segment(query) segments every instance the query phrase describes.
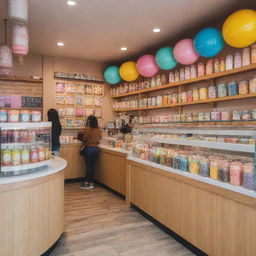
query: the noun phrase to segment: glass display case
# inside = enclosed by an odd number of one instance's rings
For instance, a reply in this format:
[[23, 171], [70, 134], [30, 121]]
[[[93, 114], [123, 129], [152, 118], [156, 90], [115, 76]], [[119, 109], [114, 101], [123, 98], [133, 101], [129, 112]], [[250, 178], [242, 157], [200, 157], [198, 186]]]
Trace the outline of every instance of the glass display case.
[[156, 163], [156, 166], [168, 166], [168, 170], [182, 174], [186, 173], [193, 178], [195, 174], [201, 180], [212, 184], [212, 180], [223, 184], [228, 184], [234, 186], [239, 186], [251, 190], [256, 190], [256, 176], [255, 157], [256, 146], [255, 142], [256, 138], [256, 131], [255, 127], [249, 127], [237, 129], [231, 127], [199, 128], [192, 128], [188, 126], [187, 127], [157, 128], [147, 128], [139, 127], [133, 131], [133, 146], [130, 155], [130, 159], [142, 159], [144, 163]]
[[41, 123], [0, 123], [0, 144], [1, 154], [0, 177], [7, 177], [15, 175], [19, 175], [31, 173], [47, 169], [51, 166], [51, 122], [43, 122]]

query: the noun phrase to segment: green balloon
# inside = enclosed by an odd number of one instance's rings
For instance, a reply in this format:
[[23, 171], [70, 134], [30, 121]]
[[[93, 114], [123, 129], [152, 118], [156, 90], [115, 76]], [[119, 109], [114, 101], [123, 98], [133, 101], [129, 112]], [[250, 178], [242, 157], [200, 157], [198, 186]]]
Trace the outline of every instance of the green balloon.
[[105, 80], [110, 84], [118, 84], [121, 80], [121, 78], [119, 74], [119, 68], [116, 66], [110, 66], [106, 68], [103, 75]]
[[173, 52], [173, 48], [166, 46], [168, 47], [164, 47], [158, 50], [155, 57], [157, 64], [161, 69], [166, 70], [170, 70], [174, 68], [177, 64], [177, 62], [174, 57]]

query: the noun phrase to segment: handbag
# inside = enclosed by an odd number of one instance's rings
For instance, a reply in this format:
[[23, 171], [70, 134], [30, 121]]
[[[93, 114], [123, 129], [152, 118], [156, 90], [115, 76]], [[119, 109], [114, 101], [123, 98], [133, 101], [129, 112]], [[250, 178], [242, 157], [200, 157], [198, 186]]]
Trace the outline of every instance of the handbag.
[[79, 150], [80, 154], [80, 155], [84, 156], [85, 155], [85, 151], [86, 147], [84, 143], [83, 143], [80, 148], [80, 152]]

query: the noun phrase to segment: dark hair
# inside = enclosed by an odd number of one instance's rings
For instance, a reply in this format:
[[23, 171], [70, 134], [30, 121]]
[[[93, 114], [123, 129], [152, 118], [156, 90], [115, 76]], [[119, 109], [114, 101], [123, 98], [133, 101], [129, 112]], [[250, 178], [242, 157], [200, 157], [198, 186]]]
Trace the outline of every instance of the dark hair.
[[57, 125], [58, 123], [60, 125], [59, 115], [57, 111], [54, 109], [49, 109], [47, 113], [48, 119], [48, 121], [52, 122], [53, 125]]
[[92, 128], [98, 128], [98, 121], [96, 117], [97, 116], [91, 115], [87, 118], [86, 125], [87, 126], [88, 126]]

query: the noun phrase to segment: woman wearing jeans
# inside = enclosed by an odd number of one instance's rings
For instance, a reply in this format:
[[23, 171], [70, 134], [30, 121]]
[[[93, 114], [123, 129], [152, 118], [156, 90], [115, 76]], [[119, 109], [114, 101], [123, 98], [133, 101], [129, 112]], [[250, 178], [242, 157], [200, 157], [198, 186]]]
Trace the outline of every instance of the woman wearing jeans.
[[86, 166], [86, 175], [85, 180], [81, 186], [79, 187], [82, 189], [93, 189], [94, 187], [94, 170], [95, 164], [99, 151], [98, 145], [100, 141], [101, 137], [101, 135], [100, 130], [98, 126], [98, 122], [97, 118], [93, 115], [90, 115], [87, 120], [86, 125], [83, 136], [83, 143], [85, 147], [85, 151], [84, 155]]

